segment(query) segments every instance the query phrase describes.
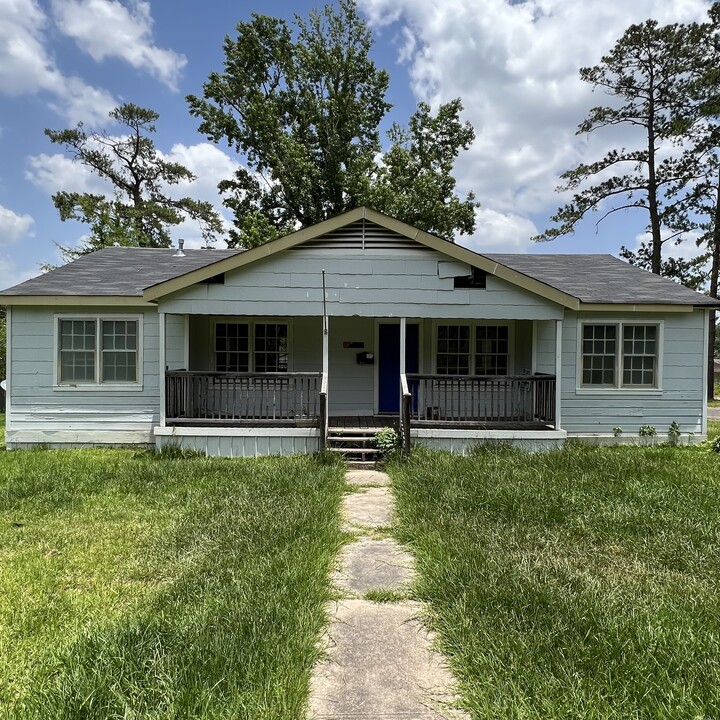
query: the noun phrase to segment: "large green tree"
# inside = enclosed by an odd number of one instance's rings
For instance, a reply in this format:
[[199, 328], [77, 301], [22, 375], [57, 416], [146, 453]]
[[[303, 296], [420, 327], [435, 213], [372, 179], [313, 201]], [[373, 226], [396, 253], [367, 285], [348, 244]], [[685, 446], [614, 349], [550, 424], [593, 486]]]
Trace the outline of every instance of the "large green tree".
[[573, 191], [572, 199], [550, 219], [557, 225], [540, 234], [535, 240], [549, 240], [573, 232], [578, 222], [591, 212], [602, 211], [599, 221], [621, 210], [638, 210], [646, 215], [650, 241], [647, 251], [651, 271], [659, 275], [662, 270], [662, 246], [673, 234], [663, 233], [663, 221], [668, 208], [666, 193], [669, 188], [676, 189], [683, 170], [674, 154], [664, 152], [684, 131], [687, 96], [686, 71], [693, 58], [692, 43], [688, 42], [687, 27], [675, 24], [660, 27], [654, 19], [628, 28], [609, 53], [603, 57], [598, 65], [580, 69], [581, 79], [610, 96], [610, 104], [593, 107], [578, 129], [578, 135], [614, 128], [624, 128], [626, 137], [632, 135], [637, 149], [614, 148], [598, 160], [582, 164], [564, 173], [558, 191]]
[[[220, 186], [226, 205], [236, 213], [230, 243], [249, 247], [300, 227], [311, 225], [361, 204], [369, 204], [447, 237], [474, 229], [474, 197], [456, 198], [450, 171], [456, 155], [472, 141], [472, 129], [458, 121], [459, 101], [440, 108], [435, 118], [422, 104], [405, 131], [395, 126], [391, 131], [391, 148], [384, 164], [377, 161], [382, 152], [380, 125], [391, 107], [387, 100], [388, 74], [369, 58], [373, 42], [369, 28], [360, 17], [354, 0], [340, 0], [310, 13], [307, 20], [296, 16], [293, 26], [278, 18], [254, 14], [251, 21], [238, 23], [236, 38], [225, 37], [223, 71], [212, 73], [203, 88], [203, 97], [188, 96], [191, 113], [201, 119], [199, 130], [216, 142], [223, 141], [244, 157], [244, 166]], [[406, 181], [407, 187], [393, 196], [387, 185], [398, 178]], [[443, 118], [451, 122], [451, 133], [441, 126]], [[430, 179], [430, 172], [440, 173], [440, 177]], [[421, 178], [409, 176], [418, 169]]]
[[111, 135], [106, 131], [86, 132], [82, 122], [72, 129], [57, 131], [46, 129], [45, 133], [52, 142], [63, 146], [72, 158], [108, 182], [112, 189], [112, 195], [59, 191], [51, 197], [63, 220], [76, 220], [89, 225], [89, 236], [80, 248], [61, 248], [66, 258], [70, 259], [113, 244], [147, 247], [165, 247], [170, 245], [169, 228], [188, 218], [198, 222], [205, 242], [211, 242], [222, 229], [222, 222], [210, 203], [186, 197], [173, 198], [168, 195], [168, 187], [184, 181], [193, 181], [195, 177], [184, 165], [165, 161], [158, 152], [150, 135], [156, 130], [157, 112], [128, 103], [117, 107], [108, 114], [120, 128], [120, 133]]

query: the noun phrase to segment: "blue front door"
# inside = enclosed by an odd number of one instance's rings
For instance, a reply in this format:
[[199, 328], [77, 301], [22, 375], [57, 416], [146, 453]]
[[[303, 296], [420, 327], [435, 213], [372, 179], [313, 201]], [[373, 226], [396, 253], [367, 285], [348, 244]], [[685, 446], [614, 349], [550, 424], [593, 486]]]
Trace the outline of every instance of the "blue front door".
[[[399, 323], [381, 323], [379, 327], [378, 368], [378, 409], [380, 413], [398, 413], [400, 402], [400, 329]], [[406, 373], [417, 373], [419, 369], [419, 324], [408, 323], [406, 327]]]

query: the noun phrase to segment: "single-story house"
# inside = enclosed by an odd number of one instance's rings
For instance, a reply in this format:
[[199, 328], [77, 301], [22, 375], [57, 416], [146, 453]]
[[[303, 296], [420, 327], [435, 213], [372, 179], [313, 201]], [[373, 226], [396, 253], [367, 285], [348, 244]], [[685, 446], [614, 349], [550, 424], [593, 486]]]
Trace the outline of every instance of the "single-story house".
[[462, 451], [484, 440], [504, 440], [530, 447], [554, 447], [569, 437], [604, 439], [637, 437], [642, 426], [654, 426], [660, 438], [675, 421], [685, 437], [704, 438], [707, 428], [705, 395], [709, 312], [718, 302], [607, 255], [480, 254], [363, 207], [250, 250], [106, 248], [4, 291], [0, 300], [7, 305], [7, 447], [179, 444], [215, 454], [239, 456], [313, 451], [325, 447], [368, 448], [367, 438], [383, 425], [396, 425], [405, 441]]

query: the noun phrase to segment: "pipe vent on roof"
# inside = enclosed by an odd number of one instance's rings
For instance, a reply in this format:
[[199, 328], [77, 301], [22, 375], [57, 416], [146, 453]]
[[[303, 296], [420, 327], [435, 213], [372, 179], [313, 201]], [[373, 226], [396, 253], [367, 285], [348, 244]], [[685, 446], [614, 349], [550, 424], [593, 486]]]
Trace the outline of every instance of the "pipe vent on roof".
[[177, 258], [186, 257], [186, 253], [184, 251], [184, 239], [178, 239], [178, 248], [174, 254], [173, 257], [179, 257]]

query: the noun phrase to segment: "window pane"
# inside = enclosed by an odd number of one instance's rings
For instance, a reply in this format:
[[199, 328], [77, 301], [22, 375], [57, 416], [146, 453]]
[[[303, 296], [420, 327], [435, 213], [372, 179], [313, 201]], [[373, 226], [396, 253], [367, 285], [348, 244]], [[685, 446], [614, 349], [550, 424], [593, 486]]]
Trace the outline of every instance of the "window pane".
[[117, 382], [137, 382], [138, 376], [137, 365], [138, 361], [137, 352], [137, 320], [102, 320], [102, 328], [101, 381], [110, 383]]
[[622, 377], [624, 385], [635, 386], [655, 387], [657, 383], [657, 341], [658, 328], [654, 325], [624, 325], [623, 330], [623, 355], [622, 359], [623, 371]]
[[582, 328], [582, 385], [614, 386], [616, 382], [615, 370], [616, 364], [617, 326], [613, 325], [606, 325], [584, 324]]
[[218, 372], [249, 372], [249, 324], [229, 322], [227, 323], [217, 323], [215, 329], [215, 367]]
[[481, 375], [504, 375], [508, 373], [509, 361], [508, 357], [509, 351], [509, 326], [476, 326], [475, 353], [475, 373]]
[[284, 323], [257, 323], [255, 327], [254, 356], [254, 367], [256, 372], [288, 372], [288, 326]]
[[60, 320], [59, 334], [60, 354], [59, 362], [60, 368], [60, 382], [95, 382], [95, 357], [96, 325], [95, 320], [71, 320]]
[[436, 366], [437, 374], [454, 375], [468, 375], [470, 371], [470, 325], [437, 325], [437, 343]]

